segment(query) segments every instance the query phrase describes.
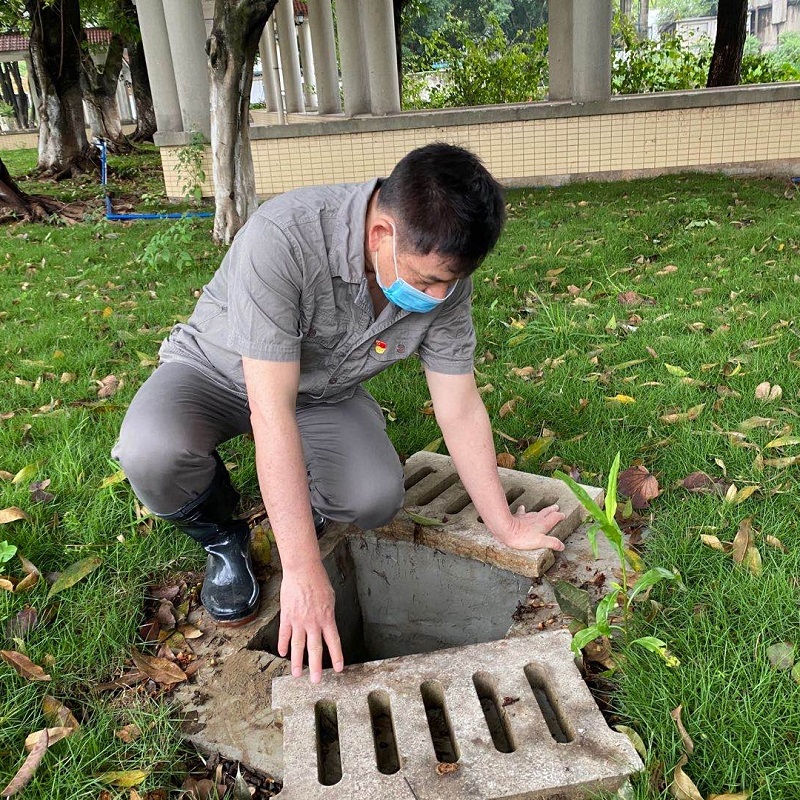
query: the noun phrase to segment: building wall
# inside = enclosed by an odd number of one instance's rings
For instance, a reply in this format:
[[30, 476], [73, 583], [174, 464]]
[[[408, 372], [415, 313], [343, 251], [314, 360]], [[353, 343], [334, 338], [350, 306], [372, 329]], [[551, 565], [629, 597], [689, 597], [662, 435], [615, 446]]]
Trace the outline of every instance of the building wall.
[[[445, 141], [463, 145], [479, 154], [493, 174], [506, 184], [518, 186], [556, 184], [589, 179], [617, 179], [686, 170], [722, 171], [758, 174], [800, 174], [800, 83], [780, 86], [752, 87], [628, 97], [593, 104], [545, 103], [433, 112], [416, 112], [389, 117], [251, 128], [251, 138], [258, 195], [266, 197], [300, 186], [362, 180], [389, 173], [396, 162], [411, 149], [430, 142]], [[180, 177], [175, 168], [181, 133], [158, 136], [168, 196], [180, 197]], [[212, 195], [210, 159], [207, 154], [205, 195]]]

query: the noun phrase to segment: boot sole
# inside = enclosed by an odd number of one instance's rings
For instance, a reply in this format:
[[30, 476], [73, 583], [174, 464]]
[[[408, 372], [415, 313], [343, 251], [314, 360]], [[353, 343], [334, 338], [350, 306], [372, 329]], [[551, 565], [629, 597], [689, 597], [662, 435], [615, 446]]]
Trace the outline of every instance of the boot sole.
[[214, 618], [209, 612], [209, 616], [213, 621], [217, 627], [233, 628], [245, 625], [253, 621], [258, 614], [258, 606], [249, 613], [249, 614], [241, 618], [221, 620]]

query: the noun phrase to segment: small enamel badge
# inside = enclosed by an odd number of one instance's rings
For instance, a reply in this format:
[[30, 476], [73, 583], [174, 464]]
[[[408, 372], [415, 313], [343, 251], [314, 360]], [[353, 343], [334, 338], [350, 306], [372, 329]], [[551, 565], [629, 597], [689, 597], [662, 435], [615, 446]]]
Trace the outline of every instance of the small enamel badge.
[[387, 348], [387, 344], [383, 341], [379, 339], [375, 341], [375, 352], [378, 354], [384, 354]]

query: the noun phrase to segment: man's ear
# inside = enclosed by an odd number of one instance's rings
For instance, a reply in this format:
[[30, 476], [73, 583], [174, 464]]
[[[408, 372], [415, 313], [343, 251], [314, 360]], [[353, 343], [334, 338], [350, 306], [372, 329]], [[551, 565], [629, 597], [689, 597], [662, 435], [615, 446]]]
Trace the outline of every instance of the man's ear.
[[390, 217], [381, 213], [377, 213], [369, 220], [366, 235], [366, 239], [367, 249], [371, 252], [377, 251], [383, 239], [387, 236], [393, 235], [392, 221]]

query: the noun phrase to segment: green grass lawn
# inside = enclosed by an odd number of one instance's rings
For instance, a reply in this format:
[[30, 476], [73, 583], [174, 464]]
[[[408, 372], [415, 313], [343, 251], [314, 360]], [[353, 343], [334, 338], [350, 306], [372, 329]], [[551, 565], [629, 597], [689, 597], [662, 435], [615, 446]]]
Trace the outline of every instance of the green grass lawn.
[[[768, 647], [786, 641], [800, 646], [800, 549], [797, 465], [775, 460], [800, 455], [799, 370], [800, 206], [785, 181], [735, 179], [718, 176], [671, 176], [649, 180], [509, 192], [510, 220], [499, 247], [475, 276], [475, 318], [479, 339], [478, 382], [493, 420], [498, 450], [519, 456], [537, 436], [555, 437], [545, 453], [523, 469], [574, 468], [585, 483], [602, 483], [618, 450], [624, 468], [640, 462], [657, 477], [662, 494], [651, 503], [652, 520], [644, 554], [646, 564], [679, 570], [684, 586], [659, 586], [634, 624], [637, 634], [659, 636], [682, 663], [674, 669], [650, 652], [622, 649], [623, 667], [615, 673], [617, 709], [648, 746], [647, 772], [635, 782], [638, 798], [662, 797], [683, 749], [670, 712], [679, 705], [696, 749], [685, 769], [704, 795], [751, 790], [755, 799], [786, 800], [800, 796], [800, 684], [770, 664]], [[160, 343], [173, 323], [188, 314], [224, 252], [210, 242], [210, 220], [113, 224], [96, 219], [73, 227], [22, 225], [0, 228], [0, 469], [13, 475], [30, 465], [21, 481], [0, 480], [0, 509], [19, 506], [30, 518], [0, 526], [0, 540], [12, 543], [47, 576], [91, 555], [103, 559], [99, 569], [48, 601], [45, 580], [24, 594], [0, 591], [1, 648], [23, 651], [53, 677], [49, 682], [29, 682], [0, 661], [0, 785], [8, 782], [23, 760], [25, 735], [46, 725], [41, 699], [48, 693], [69, 706], [82, 725], [79, 732], [52, 746], [25, 793], [25, 798], [97, 798], [103, 786], [95, 776], [107, 770], [147, 770], [140, 790], [179, 787], [184, 758], [175, 711], [143, 690], [95, 694], [92, 686], [120, 674], [137, 640], [145, 587], [170, 573], [202, 566], [198, 548], [164, 524], [142, 530], [127, 483], [102, 484], [117, 469], [108, 457], [127, 404], [150, 372]], [[388, 412], [390, 436], [401, 454], [409, 455], [439, 438], [434, 420], [421, 412], [428, 395], [418, 362], [411, 360], [371, 381], [369, 388]], [[151, 152], [110, 162], [119, 194], [158, 207], [157, 157]], [[745, 518], [750, 518], [763, 567], [758, 575], [701, 542], [701, 534], [730, 542]], [[237, 485], [252, 499], [257, 491], [250, 441], [225, 446]], [[738, 488], [738, 498], [688, 492], [680, 481], [696, 470]], [[13, 639], [6, 627], [27, 605], [37, 610], [41, 624]], [[99, 190], [89, 181], [46, 190], [95, 202]], [[32, 150], [2, 155], [14, 175], [36, 164]], [[53, 501], [36, 503], [28, 485], [48, 479]], [[99, 382], [111, 374], [121, 382], [113, 397], [98, 399]], [[755, 392], [764, 381], [782, 388], [781, 398], [759, 401]], [[134, 722], [144, 734], [128, 744], [114, 732]], [[23, 575], [16, 557], [6, 565], [5, 574]], [[694, 419], [669, 419], [692, 408]], [[146, 175], [134, 189], [140, 162]]]

